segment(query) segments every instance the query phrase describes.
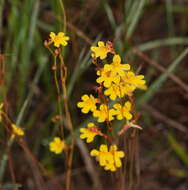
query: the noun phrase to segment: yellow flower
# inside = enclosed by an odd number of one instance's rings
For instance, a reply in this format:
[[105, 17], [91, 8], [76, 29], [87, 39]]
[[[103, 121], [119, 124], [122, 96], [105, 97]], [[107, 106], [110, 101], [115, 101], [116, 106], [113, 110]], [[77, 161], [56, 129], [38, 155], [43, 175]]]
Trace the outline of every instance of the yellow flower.
[[98, 56], [101, 60], [106, 58], [107, 57], [107, 53], [111, 52], [111, 47], [108, 47], [110, 46], [104, 44], [104, 42], [100, 41], [98, 43], [98, 47], [96, 46], [92, 46], [91, 49], [92, 53], [93, 51], [92, 56], [93, 57], [94, 57], [98, 58]]
[[23, 136], [24, 134], [24, 132], [21, 128], [14, 124], [11, 124], [13, 134], [19, 136]]
[[120, 80], [120, 76], [114, 74], [113, 72], [109, 71], [107, 72], [102, 69], [100, 70], [102, 71], [97, 71], [97, 75], [99, 75], [99, 76], [96, 81], [98, 83], [100, 83], [105, 82], [103, 83], [104, 87], [108, 88], [109, 87], [110, 87], [113, 82], [116, 84], [119, 84]]
[[95, 156], [99, 162], [100, 166], [103, 166], [105, 170], [109, 170], [113, 172], [117, 170], [117, 168], [123, 167], [122, 166], [121, 158], [125, 157], [124, 156], [124, 152], [122, 151], [117, 151], [117, 146], [115, 145], [111, 145], [109, 151], [107, 145], [101, 144], [99, 150], [93, 149], [90, 153], [91, 156]]
[[100, 145], [99, 151], [95, 149], [93, 149], [90, 153], [91, 156], [94, 156], [98, 159], [100, 166], [104, 166], [108, 164], [113, 164], [114, 160], [113, 162], [113, 158], [112, 154], [108, 151], [108, 149], [107, 145], [101, 144], [103, 145]]
[[104, 93], [105, 95], [110, 97], [111, 100], [115, 100], [117, 97], [122, 98], [126, 95], [131, 96], [133, 91], [135, 90], [135, 87], [130, 85], [127, 85], [121, 82], [118, 84], [111, 84], [111, 86], [104, 91]]
[[115, 110], [116, 112], [117, 118], [118, 120], [122, 120], [123, 118], [127, 118], [125, 119], [130, 120], [132, 118], [132, 114], [130, 112], [131, 108], [131, 104], [128, 100], [124, 105], [125, 106], [123, 106], [119, 104], [116, 104], [112, 106], [117, 110]]
[[89, 95], [84, 95], [80, 98], [84, 101], [82, 102], [78, 102], [77, 106], [80, 108], [83, 108], [80, 110], [84, 113], [88, 113], [90, 111], [95, 111], [96, 109], [96, 104], [98, 101], [98, 99], [94, 98], [93, 95], [87, 96]]
[[140, 89], [144, 88], [145, 84], [144, 75], [135, 75], [133, 72], [129, 71], [129, 73], [128, 71], [124, 77], [122, 77], [123, 82], [127, 84], [131, 85], [137, 88], [142, 88]]
[[93, 141], [96, 135], [100, 135], [100, 130], [99, 132], [98, 128], [94, 123], [90, 122], [89, 124], [88, 122], [87, 128], [81, 128], [80, 131], [82, 134], [80, 136], [81, 139], [85, 139], [86, 137], [86, 142], [89, 143]]
[[65, 46], [69, 43], [66, 42], [70, 39], [69, 38], [68, 36], [64, 36], [66, 35], [62, 32], [59, 32], [57, 35], [53, 32], [50, 33], [51, 42], [53, 42], [55, 47], [59, 47], [60, 45]]
[[111, 64], [105, 64], [104, 69], [105, 72], [111, 71], [112, 73], [116, 75], [117, 74], [120, 76], [125, 76], [125, 71], [131, 70], [130, 69], [130, 65], [128, 64], [121, 64], [121, 57], [118, 55], [114, 55], [113, 59], [113, 63]]
[[104, 91], [104, 93], [105, 95], [110, 97], [111, 100], [115, 100], [117, 97], [121, 97], [120, 88], [120, 86], [116, 84], [112, 84], [109, 88]]
[[115, 167], [117, 167], [118, 168], [122, 166], [122, 163], [120, 158], [123, 158], [124, 156], [124, 152], [122, 151], [117, 151], [117, 146], [115, 145], [111, 145], [110, 149], [110, 153], [112, 153], [114, 159], [114, 163]]
[[49, 145], [50, 151], [55, 153], [56, 154], [60, 154], [63, 150], [65, 148], [65, 144], [64, 141], [62, 141], [59, 137], [55, 137], [53, 141], [49, 143]]
[[101, 104], [99, 108], [99, 110], [95, 110], [93, 113], [94, 118], [95, 117], [98, 117], [98, 122], [110, 121], [114, 119], [113, 115], [117, 114], [115, 113], [117, 112], [113, 109], [109, 109], [107, 105], [105, 104]]

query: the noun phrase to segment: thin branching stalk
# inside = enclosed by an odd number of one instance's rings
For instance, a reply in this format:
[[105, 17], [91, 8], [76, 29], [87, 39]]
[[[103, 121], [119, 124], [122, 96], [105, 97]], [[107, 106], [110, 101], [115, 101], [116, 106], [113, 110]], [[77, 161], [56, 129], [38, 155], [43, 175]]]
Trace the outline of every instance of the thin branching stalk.
[[60, 68], [61, 82], [63, 91], [63, 95], [64, 105], [65, 114], [67, 125], [70, 131], [72, 139], [71, 140], [70, 152], [68, 156], [67, 166], [66, 181], [66, 190], [70, 190], [71, 188], [71, 171], [73, 158], [74, 146], [75, 139], [74, 138], [74, 134], [72, 121], [70, 112], [69, 107], [69, 103], [67, 93], [66, 81], [67, 77], [67, 68], [65, 64], [64, 63], [63, 55], [61, 54], [59, 55], [60, 61]]

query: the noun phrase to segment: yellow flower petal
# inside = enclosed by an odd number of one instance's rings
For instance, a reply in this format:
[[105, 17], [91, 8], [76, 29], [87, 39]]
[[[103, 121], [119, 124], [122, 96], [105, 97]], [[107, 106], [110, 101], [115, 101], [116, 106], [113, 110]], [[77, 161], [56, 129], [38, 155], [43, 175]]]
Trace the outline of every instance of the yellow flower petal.
[[107, 152], [108, 150], [107, 145], [101, 145], [99, 150], [102, 152]]
[[99, 41], [98, 44], [99, 47], [104, 46], [105, 46], [104, 43], [105, 42]]
[[92, 156], [98, 156], [99, 152], [98, 150], [94, 149], [90, 152], [91, 157]]
[[113, 62], [116, 62], [120, 64], [121, 62], [121, 57], [118, 55], [114, 55], [113, 60]]

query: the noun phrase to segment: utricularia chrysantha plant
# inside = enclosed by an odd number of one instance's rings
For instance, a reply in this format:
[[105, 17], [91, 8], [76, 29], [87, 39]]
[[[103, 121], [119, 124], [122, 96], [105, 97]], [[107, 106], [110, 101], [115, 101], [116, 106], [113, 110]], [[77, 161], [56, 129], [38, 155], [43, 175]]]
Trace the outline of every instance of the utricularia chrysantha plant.
[[[86, 127], [80, 129], [80, 139], [86, 139], [87, 144], [93, 142], [96, 136], [100, 136], [106, 140], [103, 141], [107, 143], [100, 145], [99, 150], [95, 149], [91, 150], [90, 155], [96, 157], [99, 162], [100, 166], [104, 167], [105, 170], [115, 171], [122, 166], [122, 158], [126, 156], [123, 151], [118, 151], [118, 147], [114, 142], [118, 136], [113, 134], [118, 134], [120, 135], [124, 132], [131, 127], [142, 129], [136, 124], [137, 120], [134, 108], [133, 93], [137, 88], [146, 89], [145, 81], [143, 75], [136, 75], [129, 64], [123, 64], [120, 55], [116, 54], [111, 42], [106, 43], [99, 41], [97, 46], [91, 46], [92, 55], [92, 62], [96, 67], [97, 71], [96, 73], [98, 77], [95, 81], [98, 83], [97, 92], [97, 97], [95, 97], [91, 94], [84, 94], [81, 98], [81, 102], [78, 102], [77, 106], [81, 108], [81, 112], [85, 114], [91, 112], [96, 121], [102, 124], [97, 124], [93, 122], [89, 122]], [[114, 120], [123, 120], [124, 124], [122, 129], [117, 132], [116, 126], [114, 126]]]
[[[100, 145], [99, 150], [95, 149], [91, 150], [90, 155], [96, 157], [102, 167], [106, 170], [115, 171], [122, 166], [122, 160], [125, 156], [124, 151], [119, 151], [117, 146], [114, 142], [116, 141], [117, 135], [115, 136], [117, 129], [113, 125], [115, 120], [123, 120], [124, 122], [123, 128], [119, 129], [117, 133], [120, 135], [131, 127], [142, 129], [137, 124], [137, 119], [134, 108], [133, 93], [137, 88], [146, 89], [145, 81], [143, 75], [136, 75], [129, 64], [123, 64], [120, 55], [116, 54], [111, 42], [106, 43], [99, 41], [97, 46], [91, 46], [93, 64], [96, 65], [97, 71], [97, 76], [96, 82], [98, 83], [97, 90], [97, 97], [91, 94], [86, 94], [81, 97], [82, 102], [78, 102], [77, 106], [81, 109], [82, 113], [86, 114], [92, 112], [93, 117], [96, 118], [96, 122], [101, 123], [103, 125], [92, 122], [89, 122], [86, 127], [80, 129], [80, 139], [86, 139], [87, 144], [93, 142], [96, 136], [104, 138], [106, 143]], [[56, 51], [55, 58], [59, 52], [57, 51], [62, 46], [66, 46], [69, 39], [64, 33], [60, 32], [57, 35], [51, 31], [50, 38], [45, 44], [52, 53]], [[60, 137], [54, 137], [54, 140], [49, 145], [51, 151], [57, 154], [59, 154], [68, 147]], [[51, 44], [57, 49], [53, 52], [49, 46]], [[64, 66], [63, 62], [62, 66]]]

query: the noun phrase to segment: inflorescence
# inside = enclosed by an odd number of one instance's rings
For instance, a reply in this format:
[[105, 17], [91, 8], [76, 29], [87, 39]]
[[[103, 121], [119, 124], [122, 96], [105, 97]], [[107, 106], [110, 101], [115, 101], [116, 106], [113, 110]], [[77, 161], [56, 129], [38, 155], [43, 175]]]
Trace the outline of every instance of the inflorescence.
[[[95, 157], [99, 162], [100, 166], [104, 167], [105, 170], [115, 171], [123, 165], [121, 160], [125, 155], [123, 151], [118, 151], [118, 148], [116, 144], [114, 144], [115, 139], [114, 135], [114, 131], [117, 131], [113, 125], [113, 121], [118, 120], [123, 120], [126, 127], [131, 128], [129, 127], [142, 128], [135, 124], [136, 120], [133, 113], [134, 102], [132, 101], [133, 93], [137, 88], [146, 89], [145, 81], [143, 75], [136, 75], [129, 64], [123, 64], [120, 55], [116, 54], [111, 42], [106, 43], [99, 41], [97, 46], [91, 46], [92, 55], [92, 62], [96, 67], [97, 70], [96, 75], [99, 77], [95, 80], [98, 84], [97, 89], [97, 97], [95, 97], [91, 94], [84, 94], [81, 98], [81, 102], [78, 102], [77, 106], [81, 108], [81, 112], [85, 114], [91, 112], [93, 117], [97, 120], [98, 123], [103, 123], [103, 127], [101, 124], [96, 124], [93, 122], [88, 123], [86, 128], [81, 128], [80, 131], [81, 135], [80, 136], [81, 139], [86, 139], [86, 142], [89, 143], [93, 142], [96, 136], [104, 137], [106, 143], [100, 145], [99, 150], [95, 149], [91, 150], [90, 155]], [[123, 129], [118, 132], [121, 134]]]

